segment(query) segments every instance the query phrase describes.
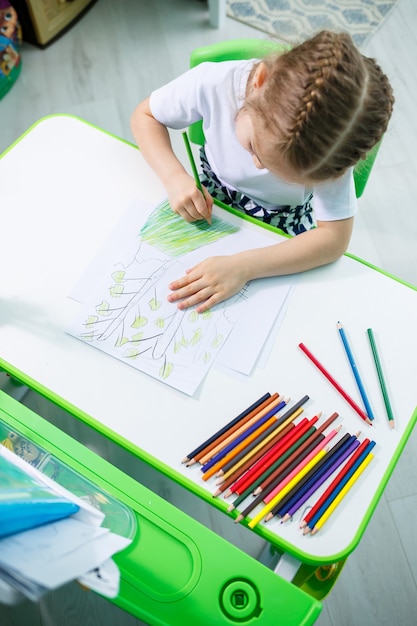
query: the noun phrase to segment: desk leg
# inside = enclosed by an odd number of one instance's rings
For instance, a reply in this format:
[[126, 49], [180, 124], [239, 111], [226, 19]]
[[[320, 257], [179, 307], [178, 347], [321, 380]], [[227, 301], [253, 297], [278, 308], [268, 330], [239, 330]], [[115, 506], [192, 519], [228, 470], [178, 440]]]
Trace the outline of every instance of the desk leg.
[[280, 552], [270, 543], [266, 543], [258, 558], [261, 563], [290, 582], [292, 582], [302, 564], [299, 560], [289, 554]]
[[210, 25], [214, 28], [219, 28], [223, 26], [225, 20], [226, 14], [226, 0], [208, 0], [209, 12], [209, 17]]
[[276, 566], [274, 569], [275, 573], [279, 575], [290, 582], [292, 582], [299, 569], [301, 565], [301, 561], [290, 555], [286, 553], [283, 553]]

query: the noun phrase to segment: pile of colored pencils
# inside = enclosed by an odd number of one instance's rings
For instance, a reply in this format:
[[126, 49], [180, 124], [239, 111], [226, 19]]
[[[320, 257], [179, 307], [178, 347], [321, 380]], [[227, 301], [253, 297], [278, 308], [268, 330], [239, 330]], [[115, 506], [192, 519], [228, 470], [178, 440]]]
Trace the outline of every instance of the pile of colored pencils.
[[251, 495], [251, 501], [235, 518], [236, 523], [247, 517], [258, 505], [262, 506], [260, 512], [248, 522], [252, 529], [263, 519], [268, 520], [277, 515], [283, 523], [288, 520], [316, 495], [320, 487], [327, 487], [300, 523], [304, 533], [316, 534], [372, 459], [371, 451], [376, 442], [366, 439], [359, 441], [359, 433], [352, 435], [347, 433], [338, 439], [341, 425], [325, 432], [339, 416], [335, 412], [319, 426], [321, 414], [297, 420], [303, 411], [303, 406], [310, 398], [306, 395], [290, 407], [287, 399], [277, 393], [267, 393], [186, 456], [182, 462], [189, 466], [199, 463], [205, 482], [215, 475], [217, 488], [214, 497], [223, 493], [225, 498], [236, 495], [228, 510], [233, 511]]

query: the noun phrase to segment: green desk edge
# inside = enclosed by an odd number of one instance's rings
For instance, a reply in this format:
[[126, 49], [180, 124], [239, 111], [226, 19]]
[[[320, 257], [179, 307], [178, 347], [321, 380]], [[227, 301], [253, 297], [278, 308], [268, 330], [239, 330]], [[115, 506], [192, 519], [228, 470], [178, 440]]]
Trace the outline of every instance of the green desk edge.
[[25, 438], [51, 455], [54, 463], [84, 478], [95, 488], [130, 510], [136, 523], [130, 525], [132, 541], [129, 547], [113, 557], [121, 572], [120, 594], [111, 601], [130, 613], [152, 625], [181, 626], [190, 623], [206, 626], [235, 624], [266, 625], [280, 623], [289, 626], [307, 626], [315, 622], [321, 610], [320, 603], [193, 519], [146, 488], [3, 392], [0, 392], [0, 419], [16, 436]]
[[[12, 378], [27, 386], [54, 403], [75, 417], [86, 423], [91, 428], [118, 444], [176, 482], [222, 511], [227, 512], [228, 505], [220, 499], [213, 499], [206, 490], [177, 472], [128, 440], [122, 437], [50, 390], [5, 361], [0, 356], [0, 368], [7, 372]], [[371, 518], [372, 514], [397, 463], [401, 453], [417, 421], [417, 406], [404, 432], [397, 450], [386, 470], [380, 485], [369, 505], [361, 525], [349, 545], [342, 551], [327, 557], [324, 562], [322, 558], [313, 556], [295, 547], [283, 539], [278, 537], [263, 525], [258, 524], [253, 531], [280, 550], [291, 554], [305, 564], [317, 567], [331, 563], [336, 563], [345, 559], [357, 546]], [[58, 117], [68, 117], [77, 120], [126, 144], [134, 149], [138, 149], [136, 145], [102, 129], [76, 116], [60, 114], [46, 116], [37, 121], [24, 133], [1, 155], [0, 159], [18, 143], [38, 125], [51, 118]], [[242, 214], [236, 210], [216, 200], [215, 204], [228, 212], [273, 232], [284, 235], [279, 229], [263, 223], [256, 219]], [[410, 288], [417, 291], [416, 287], [349, 253], [345, 255], [365, 265]], [[320, 592], [317, 597], [322, 597], [326, 594]], [[247, 525], [248, 521], [243, 519], [242, 524]], [[229, 514], [232, 518], [239, 513]]]

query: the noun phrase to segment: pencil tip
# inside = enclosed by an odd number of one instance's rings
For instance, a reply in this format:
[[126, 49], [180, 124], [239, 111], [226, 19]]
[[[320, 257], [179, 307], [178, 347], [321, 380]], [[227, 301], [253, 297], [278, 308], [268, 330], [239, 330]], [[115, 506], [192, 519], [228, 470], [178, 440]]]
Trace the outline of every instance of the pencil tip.
[[391, 429], [395, 429], [395, 424], [393, 420], [392, 421], [391, 419], [390, 424]]

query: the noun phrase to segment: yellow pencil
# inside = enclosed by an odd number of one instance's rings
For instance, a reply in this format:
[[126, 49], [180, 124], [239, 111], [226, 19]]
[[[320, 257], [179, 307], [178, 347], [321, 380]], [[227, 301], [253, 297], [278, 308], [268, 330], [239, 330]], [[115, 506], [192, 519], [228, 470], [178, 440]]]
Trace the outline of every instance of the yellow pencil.
[[322, 449], [317, 454], [281, 491], [257, 514], [248, 524], [249, 528], [254, 528], [275, 506], [319, 461], [326, 453], [328, 449]]
[[333, 501], [328, 508], [319, 519], [312, 530], [312, 534], [314, 534], [320, 530], [324, 524], [350, 489], [357, 480], [366, 467], [375, 456], [371, 453], [366, 456], [364, 460], [340, 492]]

